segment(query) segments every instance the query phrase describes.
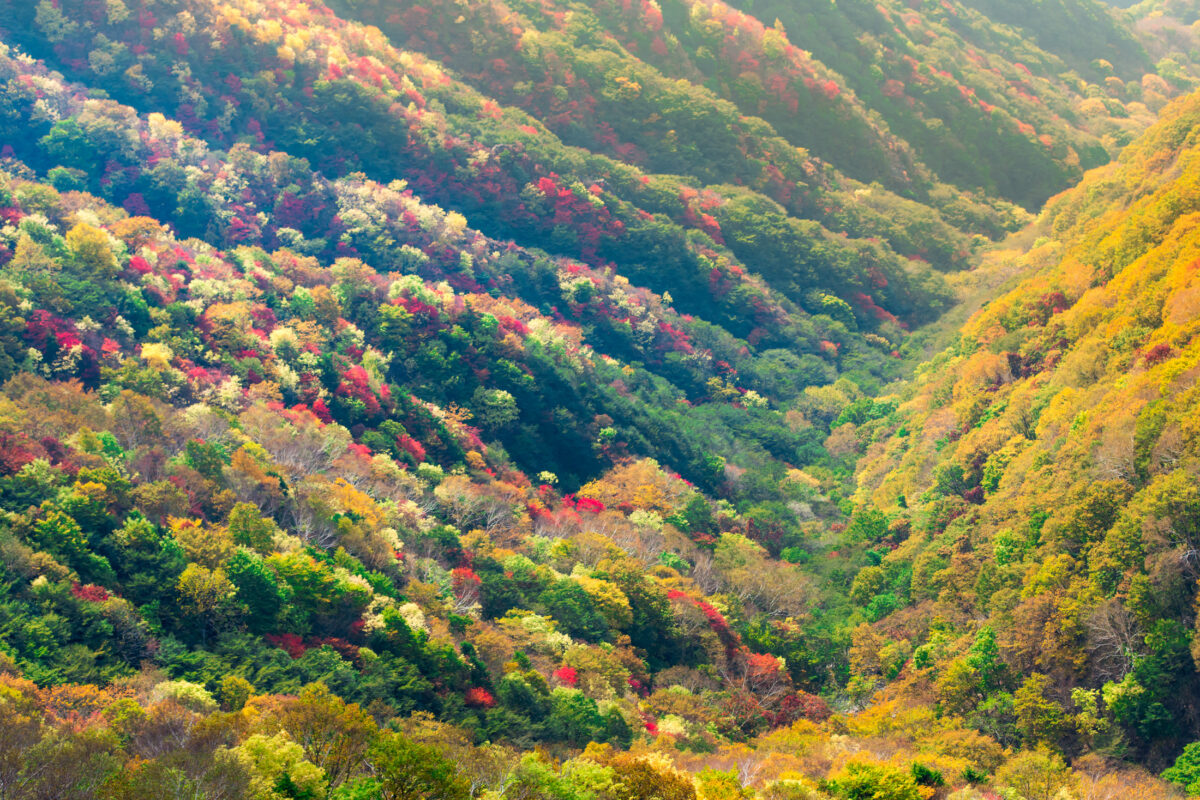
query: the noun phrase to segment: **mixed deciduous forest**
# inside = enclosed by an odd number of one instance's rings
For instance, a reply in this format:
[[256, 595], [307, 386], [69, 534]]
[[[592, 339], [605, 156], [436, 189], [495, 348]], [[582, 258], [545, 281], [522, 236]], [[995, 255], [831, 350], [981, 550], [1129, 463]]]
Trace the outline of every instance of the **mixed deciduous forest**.
[[1104, 800], [1200, 796], [1200, 13], [1194, 0], [1102, 4], [1093, 0], [481, 0], [0, 0], [0, 800]]

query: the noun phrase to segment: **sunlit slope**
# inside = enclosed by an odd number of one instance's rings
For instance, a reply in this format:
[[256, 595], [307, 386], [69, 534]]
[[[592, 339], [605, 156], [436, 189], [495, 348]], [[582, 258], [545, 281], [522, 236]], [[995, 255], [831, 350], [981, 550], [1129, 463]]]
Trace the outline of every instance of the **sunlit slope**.
[[[1194, 95], [1165, 109], [1162, 120], [1110, 166], [1089, 174], [1080, 186], [1054, 199], [1037, 222], [1038, 239], [1020, 259], [1028, 276], [968, 321], [956, 345], [923, 367], [890, 424], [876, 429], [859, 469], [860, 518], [882, 508], [893, 521], [884, 565], [859, 574], [863, 602], [869, 602], [879, 574], [910, 570], [906, 601], [956, 621], [945, 633], [919, 632], [911, 616], [878, 622], [874, 634], [930, 646], [924, 661], [940, 702], [960, 713], [986, 715], [1006, 685], [953, 678], [959, 647], [947, 633], [969, 633], [985, 620], [994, 630], [1010, 674], [1008, 690], [1021, 688], [1078, 714], [1070, 689], [1102, 689], [1109, 736], [1121, 735], [1134, 752], [1153, 755], [1196, 737], [1189, 717], [1196, 672], [1188, 649], [1195, 637], [1193, 561], [1200, 453], [1195, 427], [1200, 338], [1200, 97]], [[1020, 733], [1080, 743], [1066, 728]], [[1110, 639], [1114, 625], [1126, 630], [1124, 645]]]

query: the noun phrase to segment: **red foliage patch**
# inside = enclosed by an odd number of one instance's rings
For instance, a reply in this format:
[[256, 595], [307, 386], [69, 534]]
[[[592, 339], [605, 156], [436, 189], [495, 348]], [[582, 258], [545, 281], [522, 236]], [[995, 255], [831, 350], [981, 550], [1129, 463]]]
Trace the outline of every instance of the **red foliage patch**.
[[1161, 343], [1154, 346], [1143, 353], [1143, 360], [1146, 366], [1152, 366], [1166, 360], [1172, 356], [1174, 351], [1170, 344], [1166, 343]]
[[473, 687], [465, 692], [464, 699], [468, 706], [478, 708], [490, 708], [494, 707], [496, 702], [494, 696], [484, 688], [478, 687]]
[[99, 603], [109, 600], [110, 594], [102, 587], [90, 584], [85, 584], [73, 583], [71, 590], [73, 596], [86, 602]]
[[265, 637], [266, 641], [275, 646], [287, 652], [290, 657], [294, 659], [298, 658], [304, 654], [308, 648], [304, 643], [301, 637], [295, 634], [289, 633], [282, 634], [272, 634]]

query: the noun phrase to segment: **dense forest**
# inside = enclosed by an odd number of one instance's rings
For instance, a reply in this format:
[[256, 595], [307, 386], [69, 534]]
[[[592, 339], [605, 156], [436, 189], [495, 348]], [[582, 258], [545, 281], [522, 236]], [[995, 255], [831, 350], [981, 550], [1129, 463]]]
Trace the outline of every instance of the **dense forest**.
[[1200, 454], [1196, 410], [1200, 344], [1200, 9], [1187, 0], [1104, 5], [1094, 0], [620, 0], [304, 0], [0, 0], [0, 799], [216, 800], [1072, 800], [1200, 797]]

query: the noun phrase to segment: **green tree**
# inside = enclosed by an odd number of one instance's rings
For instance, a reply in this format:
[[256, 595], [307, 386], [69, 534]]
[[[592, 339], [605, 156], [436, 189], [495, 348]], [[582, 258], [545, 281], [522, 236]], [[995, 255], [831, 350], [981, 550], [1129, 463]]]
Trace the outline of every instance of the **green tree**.
[[886, 579], [883, 569], [874, 565], [860, 569], [852, 583], [850, 591], [850, 600], [860, 606], [866, 606], [874, 596], [880, 593], [886, 585]]
[[[70, 312], [73, 306], [65, 297], [61, 285], [60, 267], [46, 252], [44, 248], [26, 233], [22, 233], [18, 239], [15, 252], [7, 265], [7, 269], [11, 276], [32, 293], [40, 305], [60, 313]], [[19, 308], [19, 300], [15, 295], [11, 298], [16, 301], [13, 306]]]
[[503, 429], [518, 418], [520, 413], [514, 397], [510, 392], [498, 389], [487, 389], [481, 386], [473, 394], [471, 405], [475, 418], [483, 429], [490, 433], [495, 433]]
[[380, 783], [381, 800], [470, 800], [469, 784], [452, 761], [443, 756], [438, 747], [417, 743], [399, 733], [389, 732], [382, 735], [368, 751], [368, 758]]
[[189, 618], [199, 633], [202, 642], [206, 642], [210, 631], [220, 628], [232, 611], [231, 604], [238, 592], [222, 569], [211, 570], [198, 564], [188, 564], [176, 583], [179, 606], [185, 617]]
[[1067, 723], [1066, 712], [1062, 705], [1046, 696], [1051, 686], [1050, 678], [1044, 674], [1033, 673], [1014, 694], [1014, 706], [1017, 718], [1017, 728], [1026, 742], [1031, 745], [1043, 743], [1056, 743], [1065, 731]]
[[849, 764], [828, 782], [835, 796], [847, 800], [920, 800], [923, 796], [919, 786], [911, 773], [898, 768], [880, 764], [854, 762]]
[[218, 684], [216, 695], [223, 711], [240, 711], [255, 692], [254, 686], [246, 679], [237, 675], [230, 674], [224, 676]]
[[995, 783], [1016, 789], [1019, 794], [1027, 800], [1054, 800], [1063, 789], [1072, 790], [1075, 785], [1074, 775], [1061, 756], [1040, 744], [1035, 750], [1021, 752], [1011, 759], [996, 772]]
[[1173, 765], [1162, 772], [1161, 777], [1165, 780], [1182, 786], [1187, 792], [1189, 796], [1200, 796], [1200, 742], [1195, 742], [1187, 745], [1175, 761]]
[[594, 602], [584, 589], [574, 581], [566, 579], [557, 582], [541, 594], [539, 599], [553, 618], [562, 625], [564, 631], [573, 636], [597, 642], [608, 634], [608, 627], [604, 617], [596, 610]]
[[981, 687], [981, 677], [977, 669], [972, 666], [969, 658], [956, 658], [941, 668], [936, 684], [938, 702], [944, 710], [954, 714], [965, 714], [975, 707], [982, 698]]
[[577, 689], [558, 687], [551, 694], [551, 714], [547, 721], [547, 733], [553, 740], [566, 742], [581, 747], [591, 741], [603, 737], [604, 722], [599, 712], [596, 702]]
[[124, 596], [135, 604], [144, 605], [168, 594], [186, 566], [186, 560], [180, 547], [171, 536], [164, 534], [140, 514], [134, 513], [126, 520], [125, 524], [104, 542], [104, 548], [118, 574]]
[[260, 553], [268, 554], [274, 550], [274, 536], [280, 531], [274, 522], [263, 517], [256, 506], [250, 503], [241, 502], [234, 505], [227, 518], [227, 526], [234, 543], [251, 548]]
[[0, 385], [16, 373], [20, 361], [24, 359], [25, 349], [22, 337], [26, 328], [26, 321], [22, 315], [21, 302], [12, 284], [6, 281], [0, 281]]
[[76, 570], [84, 582], [111, 585], [117, 578], [108, 559], [91, 552], [89, 539], [76, 520], [62, 511], [48, 504], [43, 504], [41, 515], [33, 527], [33, 539], [38, 546], [60, 558]]
[[1000, 659], [999, 649], [994, 630], [990, 625], [986, 625], [979, 631], [967, 657], [968, 664], [979, 673], [983, 691], [988, 693], [999, 685], [1005, 669], [1005, 665]]
[[888, 519], [883, 512], [873, 507], [868, 506], [857, 510], [845, 532], [846, 538], [850, 541], [872, 543], [881, 540], [888, 532]]
[[506, 796], [536, 798], [540, 800], [593, 800], [612, 787], [612, 770], [587, 760], [578, 760], [567, 763], [559, 770], [534, 753], [525, 754], [510, 776]]
[[119, 266], [112, 251], [108, 235], [102, 230], [85, 223], [78, 223], [67, 233], [66, 242], [73, 256], [75, 268], [81, 278], [99, 280], [112, 280], [119, 273]]
[[322, 800], [325, 796], [326, 776], [320, 768], [305, 760], [302, 748], [284, 733], [278, 733], [272, 736], [261, 734], [251, 735], [233, 751], [251, 775], [251, 785], [255, 796], [264, 800]]
[[246, 625], [253, 631], [266, 633], [273, 630], [283, 603], [283, 598], [278, 578], [262, 557], [240, 547], [226, 565], [227, 575], [237, 590], [237, 599], [245, 608]]

